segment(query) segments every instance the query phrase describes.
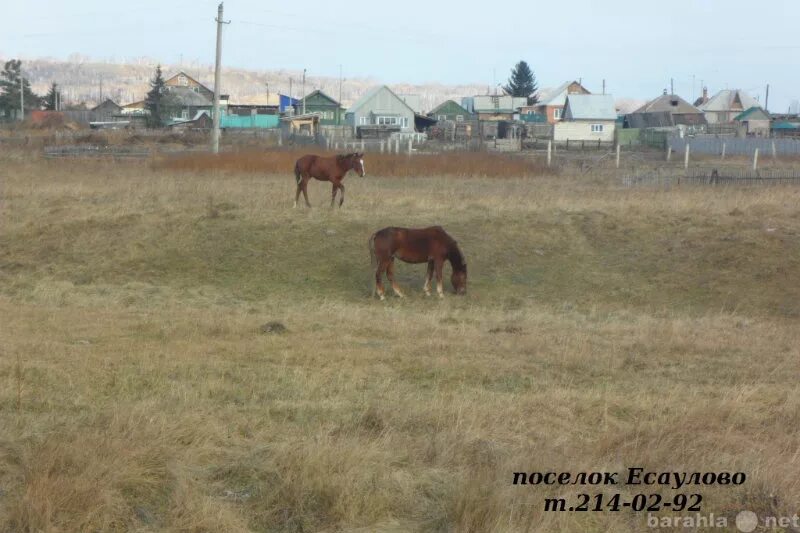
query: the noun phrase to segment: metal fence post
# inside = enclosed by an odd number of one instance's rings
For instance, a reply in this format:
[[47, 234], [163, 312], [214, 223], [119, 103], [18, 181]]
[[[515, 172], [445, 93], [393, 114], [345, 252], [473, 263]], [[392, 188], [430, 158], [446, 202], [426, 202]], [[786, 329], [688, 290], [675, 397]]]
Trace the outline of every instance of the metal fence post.
[[726, 149], [726, 144], [724, 141], [722, 144], [721, 156], [721, 160], [723, 160], [725, 159]]
[[753, 163], [753, 170], [756, 171], [757, 171], [758, 158], [759, 149], [757, 147], [754, 152]]
[[551, 158], [552, 140], [548, 140], [547, 149], [547, 166], [550, 167], [551, 165]]
[[617, 144], [616, 147], [616, 168], [619, 169], [620, 165], [620, 144]]

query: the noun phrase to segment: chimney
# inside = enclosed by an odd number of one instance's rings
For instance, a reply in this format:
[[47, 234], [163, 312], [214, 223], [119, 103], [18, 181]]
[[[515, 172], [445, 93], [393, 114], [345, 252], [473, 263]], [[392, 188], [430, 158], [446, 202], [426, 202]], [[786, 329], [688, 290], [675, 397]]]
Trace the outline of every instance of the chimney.
[[703, 99], [704, 101], [708, 99], [707, 93], [708, 95], [708, 90], [706, 86], [704, 86], [703, 89]]
[[663, 95], [667, 95], [668, 93], [666, 87], [663, 91]]

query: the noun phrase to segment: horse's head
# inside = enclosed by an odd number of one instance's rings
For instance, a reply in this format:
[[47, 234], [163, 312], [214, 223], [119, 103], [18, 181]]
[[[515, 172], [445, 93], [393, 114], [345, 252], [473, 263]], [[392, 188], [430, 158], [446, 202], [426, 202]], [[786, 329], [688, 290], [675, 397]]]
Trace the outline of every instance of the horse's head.
[[364, 154], [362, 153], [355, 153], [351, 155], [352, 168], [362, 177], [365, 177], [366, 173], [365, 172], [365, 167], [363, 158]]
[[451, 277], [451, 282], [456, 293], [457, 294], [462, 295], [466, 294], [467, 284], [467, 271], [466, 264], [463, 264], [463, 269], [456, 270], [454, 267]]

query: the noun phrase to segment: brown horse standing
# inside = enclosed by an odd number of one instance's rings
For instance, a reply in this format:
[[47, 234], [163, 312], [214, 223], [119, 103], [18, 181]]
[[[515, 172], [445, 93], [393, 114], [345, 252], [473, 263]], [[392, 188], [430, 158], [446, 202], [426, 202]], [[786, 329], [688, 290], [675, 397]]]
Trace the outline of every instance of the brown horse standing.
[[294, 204], [295, 209], [301, 192], [302, 192], [307, 206], [311, 207], [307, 193], [307, 183], [312, 177], [321, 181], [330, 181], [332, 185], [332, 192], [331, 207], [334, 206], [337, 190], [341, 191], [339, 206], [343, 204], [345, 188], [342, 182], [346, 173], [350, 170], [356, 170], [361, 177], [365, 176], [363, 153], [352, 153], [344, 155], [338, 155], [331, 157], [325, 157], [314, 155], [306, 155], [297, 160], [295, 166], [295, 173], [297, 188]]
[[394, 281], [394, 259], [398, 258], [407, 263], [428, 263], [424, 292], [429, 296], [432, 276], [435, 271], [437, 283], [437, 292], [440, 298], [443, 297], [442, 272], [445, 259], [451, 263], [452, 271], [451, 281], [456, 294], [466, 294], [467, 266], [463, 255], [454, 239], [439, 226], [427, 227], [429, 228], [415, 229], [389, 227], [379, 230], [370, 237], [369, 244], [371, 255], [378, 261], [375, 275], [376, 291], [382, 301], [384, 297], [384, 290], [382, 276], [385, 271], [395, 293], [398, 297], [403, 297], [403, 293]]

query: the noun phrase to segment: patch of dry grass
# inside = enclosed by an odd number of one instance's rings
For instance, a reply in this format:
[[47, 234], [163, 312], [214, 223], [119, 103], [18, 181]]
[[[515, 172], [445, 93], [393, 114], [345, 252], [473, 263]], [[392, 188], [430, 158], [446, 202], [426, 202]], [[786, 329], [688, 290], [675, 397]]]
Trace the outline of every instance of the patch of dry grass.
[[[385, 177], [453, 176], [458, 177], [536, 177], [557, 172], [530, 158], [487, 153], [469, 153], [421, 154], [414, 155], [369, 153], [365, 155], [365, 161], [370, 175]], [[293, 174], [294, 164], [299, 157], [308, 153], [320, 155], [334, 155], [312, 147], [306, 150], [229, 152], [218, 154], [193, 154], [189, 156], [178, 156], [166, 159], [159, 166], [167, 170], [209, 173], [213, 172], [271, 174]]]
[[[703, 512], [732, 517], [741, 509], [790, 517], [800, 506], [796, 461], [800, 439], [800, 350], [800, 200], [797, 189], [677, 188], [669, 191], [620, 189], [612, 183], [561, 176], [500, 180], [430, 176], [349, 178], [345, 208], [290, 209], [294, 184], [292, 173], [258, 177], [243, 167], [204, 173], [130, 165], [4, 160], [0, 287], [0, 531], [641, 531], [646, 525], [636, 513], [543, 513], [543, 497], [575, 497], [582, 487], [514, 487], [513, 471], [622, 471], [632, 465], [658, 471], [745, 471], [749, 479], [743, 487], [701, 487]], [[407, 300], [372, 301], [367, 236], [380, 226], [442, 224], [458, 238], [470, 265], [469, 295], [437, 301], [421, 296], [422, 269], [398, 264], [399, 282], [409, 290]], [[317, 183], [309, 188], [314, 205], [326, 205], [330, 189]], [[260, 326], [273, 320], [286, 326], [285, 333], [263, 333]], [[641, 488], [619, 486], [605, 491], [633, 495]]]

